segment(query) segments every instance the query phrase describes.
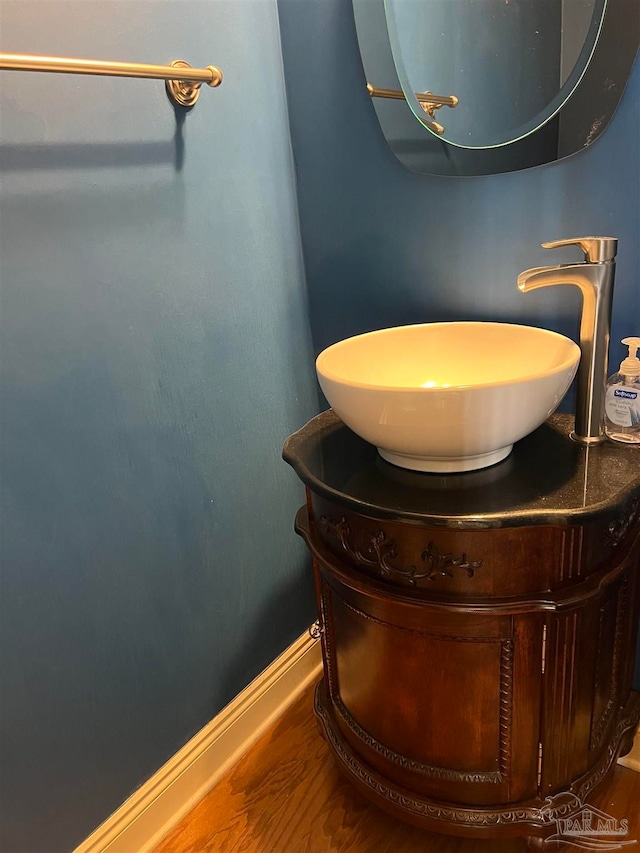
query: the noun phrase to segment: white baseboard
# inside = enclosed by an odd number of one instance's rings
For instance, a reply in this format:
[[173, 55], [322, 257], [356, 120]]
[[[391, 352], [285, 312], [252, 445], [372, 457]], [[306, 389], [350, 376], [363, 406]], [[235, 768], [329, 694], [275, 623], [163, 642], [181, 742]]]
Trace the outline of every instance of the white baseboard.
[[75, 849], [74, 853], [150, 853], [170, 831], [285, 711], [305, 688], [320, 676], [322, 665], [320, 643], [306, 632], [295, 642], [131, 796], [128, 800]]
[[618, 759], [618, 764], [640, 773], [640, 726], [636, 733], [632, 750], [625, 756]]

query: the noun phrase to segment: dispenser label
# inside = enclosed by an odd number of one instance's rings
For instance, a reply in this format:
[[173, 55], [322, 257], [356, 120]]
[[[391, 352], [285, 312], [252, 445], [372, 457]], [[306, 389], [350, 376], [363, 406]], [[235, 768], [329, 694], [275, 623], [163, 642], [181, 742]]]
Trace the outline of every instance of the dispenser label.
[[630, 427], [640, 423], [640, 392], [633, 388], [624, 388], [620, 386], [613, 386], [607, 390], [605, 404], [606, 415], [609, 421], [617, 426]]

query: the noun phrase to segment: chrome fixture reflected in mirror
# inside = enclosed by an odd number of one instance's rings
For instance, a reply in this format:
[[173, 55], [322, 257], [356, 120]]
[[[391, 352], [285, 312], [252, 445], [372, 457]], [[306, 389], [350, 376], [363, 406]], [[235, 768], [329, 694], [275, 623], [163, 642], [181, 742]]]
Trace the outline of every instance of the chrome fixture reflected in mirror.
[[[441, 136], [444, 132], [444, 127], [434, 120], [435, 111], [443, 106], [454, 108], [458, 105], [459, 100], [456, 95], [448, 96], [438, 96], [427, 90], [423, 92], [414, 93], [415, 98], [425, 115], [429, 116], [430, 119], [420, 116], [421, 121], [433, 132]], [[406, 100], [405, 95], [403, 91], [377, 88], [368, 83], [367, 89], [371, 97], [386, 98], [398, 100]]]
[[[620, 100], [640, 42], [640, 17], [637, 0], [479, 0], [472, 2], [454, 0], [353, 0], [358, 40], [369, 91], [386, 140], [397, 157], [412, 170], [435, 175], [483, 175], [518, 170], [561, 159], [587, 147], [604, 131]], [[442, 111], [436, 121], [433, 113], [444, 105], [456, 108]], [[455, 92], [454, 97], [436, 95], [432, 92]]]

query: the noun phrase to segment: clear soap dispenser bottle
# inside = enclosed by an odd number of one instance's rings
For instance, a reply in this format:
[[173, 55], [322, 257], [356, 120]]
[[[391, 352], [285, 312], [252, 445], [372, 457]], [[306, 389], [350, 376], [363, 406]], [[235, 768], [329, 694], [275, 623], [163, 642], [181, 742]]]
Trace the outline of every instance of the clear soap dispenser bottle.
[[640, 359], [636, 355], [640, 345], [640, 337], [628, 337], [621, 342], [629, 347], [629, 355], [620, 364], [619, 372], [611, 376], [607, 381], [605, 397], [605, 433], [612, 440], [629, 444], [636, 444], [640, 447]]

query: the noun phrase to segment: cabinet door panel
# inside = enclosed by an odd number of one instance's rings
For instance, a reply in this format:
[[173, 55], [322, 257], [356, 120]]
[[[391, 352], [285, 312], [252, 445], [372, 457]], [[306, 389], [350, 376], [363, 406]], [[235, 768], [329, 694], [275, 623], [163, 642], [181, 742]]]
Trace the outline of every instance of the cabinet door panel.
[[[497, 628], [512, 625], [501, 617], [485, 617], [483, 622], [489, 636], [471, 637], [458, 631], [465, 619], [455, 614], [435, 631], [426, 611], [422, 627], [405, 628], [401, 622], [388, 622], [345, 600], [334, 578], [331, 584], [320, 582], [325, 622], [324, 643], [331, 700], [338, 725], [348, 742], [368, 763], [401, 786], [443, 799], [490, 803], [507, 801], [512, 786], [511, 767], [511, 739], [514, 696], [514, 644], [510, 632], [496, 637]], [[537, 741], [526, 744], [529, 768], [534, 765], [533, 755]], [[535, 771], [528, 781], [527, 788], [535, 788]], [[360, 593], [360, 605], [367, 599]], [[526, 716], [520, 708], [518, 718]]]
[[340, 696], [345, 706], [375, 738], [412, 758], [429, 757], [432, 762], [471, 771], [498, 770], [500, 729], [500, 699], [501, 667], [506, 666], [510, 651], [510, 641], [478, 641], [452, 636], [435, 636], [428, 633], [410, 633], [399, 627], [368, 619], [337, 601], [333, 607], [337, 655], [337, 668]]

